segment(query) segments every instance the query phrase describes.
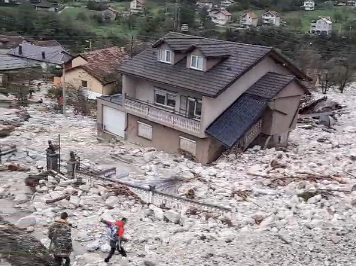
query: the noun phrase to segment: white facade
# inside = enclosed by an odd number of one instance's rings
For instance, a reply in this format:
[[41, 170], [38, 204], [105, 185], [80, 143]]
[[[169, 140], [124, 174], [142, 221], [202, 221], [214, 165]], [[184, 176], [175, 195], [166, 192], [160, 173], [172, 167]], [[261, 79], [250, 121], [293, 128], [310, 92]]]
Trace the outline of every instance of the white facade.
[[258, 23], [258, 19], [257, 15], [252, 12], [248, 12], [248, 13], [243, 14], [240, 19], [240, 24], [246, 26], [251, 26], [256, 27]]
[[216, 24], [222, 25], [226, 25], [227, 23], [231, 21], [231, 14], [225, 10], [213, 10], [209, 12], [209, 16], [211, 17], [212, 22], [214, 22]]
[[311, 0], [306, 0], [305, 2], [304, 0], [303, 6], [304, 10], [309, 11], [313, 11], [315, 8], [315, 2]]
[[328, 18], [320, 18], [317, 20], [312, 22], [310, 26], [310, 33], [315, 34], [323, 34], [330, 35], [332, 31], [332, 21]]
[[233, 0], [222, 0], [220, 4], [221, 7], [225, 8], [229, 6], [230, 6], [235, 3]]
[[275, 12], [267, 11], [269, 12], [265, 12], [262, 16], [262, 24], [267, 25], [273, 25], [278, 27], [279, 25], [280, 27], [280, 16]]
[[140, 1], [136, 0], [132, 0], [130, 3], [130, 11], [133, 13], [138, 13], [143, 11], [143, 3]]
[[196, 4], [200, 10], [201, 9], [206, 8], [209, 12], [213, 7], [213, 3], [209, 1], [198, 1]]

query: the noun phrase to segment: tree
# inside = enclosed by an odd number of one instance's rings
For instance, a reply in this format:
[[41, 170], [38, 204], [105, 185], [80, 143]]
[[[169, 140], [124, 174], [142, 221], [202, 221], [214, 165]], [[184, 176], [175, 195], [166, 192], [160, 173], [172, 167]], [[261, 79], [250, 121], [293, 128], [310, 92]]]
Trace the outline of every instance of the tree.
[[202, 8], [199, 13], [200, 20], [202, 27], [206, 30], [215, 29], [215, 25], [212, 21], [208, 11], [206, 7]]
[[329, 86], [336, 86], [338, 90], [342, 93], [343, 93], [347, 85], [353, 81], [353, 78], [356, 67], [356, 60], [355, 56], [351, 56], [347, 58], [334, 58], [329, 61], [327, 65], [327, 74], [328, 82]]

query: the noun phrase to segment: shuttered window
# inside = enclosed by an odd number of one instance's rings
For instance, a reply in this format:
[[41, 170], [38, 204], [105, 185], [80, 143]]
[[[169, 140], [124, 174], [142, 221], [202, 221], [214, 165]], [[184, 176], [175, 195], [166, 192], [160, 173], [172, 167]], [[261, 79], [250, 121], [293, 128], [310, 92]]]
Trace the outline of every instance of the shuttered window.
[[190, 153], [195, 156], [196, 154], [196, 142], [187, 138], [181, 137], [180, 138], [180, 149], [181, 149]]
[[138, 133], [137, 135], [143, 138], [147, 139], [152, 140], [152, 126], [149, 125], [141, 122], [138, 122]]

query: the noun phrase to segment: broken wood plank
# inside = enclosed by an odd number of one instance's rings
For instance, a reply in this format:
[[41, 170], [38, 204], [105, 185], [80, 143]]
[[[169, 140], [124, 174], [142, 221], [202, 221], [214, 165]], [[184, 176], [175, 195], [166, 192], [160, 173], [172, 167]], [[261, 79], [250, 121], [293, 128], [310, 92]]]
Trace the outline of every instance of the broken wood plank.
[[69, 200], [70, 196], [71, 195], [66, 194], [62, 196], [54, 199], [48, 200], [45, 201], [46, 204], [52, 203], [65, 199]]

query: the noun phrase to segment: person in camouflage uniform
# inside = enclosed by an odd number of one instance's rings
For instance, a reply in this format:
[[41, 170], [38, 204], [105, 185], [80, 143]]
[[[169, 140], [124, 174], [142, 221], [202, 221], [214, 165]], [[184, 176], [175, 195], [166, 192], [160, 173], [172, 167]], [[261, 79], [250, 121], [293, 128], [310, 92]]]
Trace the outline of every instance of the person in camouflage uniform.
[[65, 212], [61, 214], [61, 219], [53, 223], [49, 229], [48, 236], [51, 241], [51, 248], [53, 252], [55, 261], [57, 266], [61, 266], [64, 260], [64, 266], [70, 266], [70, 257], [69, 259], [70, 254], [73, 250], [71, 235], [71, 228], [67, 221], [69, 215]]

